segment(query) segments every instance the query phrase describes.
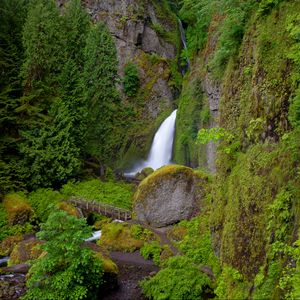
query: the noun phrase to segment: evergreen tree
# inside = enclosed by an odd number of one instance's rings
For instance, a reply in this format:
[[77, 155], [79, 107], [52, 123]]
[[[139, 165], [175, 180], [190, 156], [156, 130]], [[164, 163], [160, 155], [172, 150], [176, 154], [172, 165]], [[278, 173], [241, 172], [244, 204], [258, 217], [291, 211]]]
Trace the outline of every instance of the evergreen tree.
[[25, 93], [35, 87], [41, 87], [38, 83], [42, 81], [45, 84], [50, 85], [56, 79], [55, 75], [59, 74], [60, 68], [64, 59], [63, 37], [61, 31], [62, 25], [59, 11], [54, 0], [36, 0], [32, 2], [24, 28], [23, 37], [23, 43], [25, 50], [25, 59], [22, 72], [26, 88]]
[[[27, 58], [23, 71], [28, 70], [28, 66], [34, 70], [33, 74], [27, 72], [27, 82], [31, 82], [31, 90], [27, 98], [35, 98], [39, 100], [31, 106], [36, 109], [38, 116], [42, 118], [40, 123], [31, 119], [30, 125], [27, 130], [22, 133], [24, 140], [21, 151], [24, 155], [24, 161], [27, 168], [26, 174], [29, 186], [32, 188], [54, 186], [58, 186], [79, 173], [85, 140], [86, 128], [85, 124], [86, 114], [86, 106], [83, 96], [83, 89], [80, 70], [83, 64], [83, 51], [85, 42], [83, 38], [89, 27], [89, 21], [87, 15], [80, 6], [80, 1], [75, 0], [70, 2], [63, 16], [60, 16], [54, 2], [50, 1], [47, 5], [43, 5], [45, 0], [37, 0], [30, 10], [24, 32]], [[34, 38], [42, 39], [44, 49], [40, 49]], [[42, 15], [49, 15], [48, 20], [43, 20]], [[43, 62], [47, 59], [46, 52], [49, 57], [49, 61]], [[37, 28], [43, 28], [42, 33]], [[63, 28], [57, 28], [59, 24]], [[33, 29], [33, 33], [28, 32]], [[36, 60], [32, 60], [36, 55]]]
[[20, 97], [22, 92], [21, 81], [18, 76], [21, 68], [23, 56], [22, 35], [22, 28], [26, 17], [28, 4], [26, 0], [1, 0], [0, 19], [0, 85], [0, 130], [1, 134], [0, 139], [0, 196], [12, 189], [16, 189], [22, 187], [22, 175], [20, 158], [18, 148], [18, 144], [20, 139], [18, 131], [22, 124], [20, 116], [17, 109], [20, 105]]
[[102, 165], [112, 161], [116, 156], [119, 148], [122, 144], [123, 140], [123, 134], [124, 130], [122, 125], [122, 118], [126, 116], [116, 88], [117, 72], [117, 65], [118, 65], [115, 46], [111, 36], [104, 24], [98, 22], [91, 30], [87, 38], [87, 43], [85, 51], [85, 66], [84, 75], [85, 95], [88, 106], [88, 122], [87, 153], [92, 156], [96, 157]]
[[83, 69], [84, 57], [84, 50], [86, 42], [86, 37], [90, 28], [90, 20], [89, 16], [86, 11], [81, 5], [81, 0], [72, 0], [65, 5], [67, 5], [63, 17], [63, 29], [65, 36], [65, 41], [66, 59], [72, 59], [75, 63], [80, 71], [84, 70]]

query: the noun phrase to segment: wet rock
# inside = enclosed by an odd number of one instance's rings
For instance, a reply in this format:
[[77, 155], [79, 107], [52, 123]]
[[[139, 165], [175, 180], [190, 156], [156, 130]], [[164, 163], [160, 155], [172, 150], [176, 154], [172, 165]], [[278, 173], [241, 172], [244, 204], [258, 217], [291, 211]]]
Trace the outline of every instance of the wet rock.
[[153, 168], [149, 167], [145, 167], [147, 168], [142, 169], [142, 171], [137, 173], [135, 176], [136, 179], [141, 180], [145, 179], [148, 176], [154, 172]]
[[17, 264], [19, 265], [14, 265], [9, 267], [5, 267], [1, 269], [1, 272], [4, 273], [8, 274], [9, 273], [27, 274], [30, 267], [28, 264]]
[[176, 223], [181, 220], [190, 218], [193, 214], [194, 210], [198, 208], [199, 204], [198, 197], [201, 196], [201, 181], [206, 182], [205, 177], [201, 178], [190, 168], [182, 166], [171, 165], [163, 167], [157, 170], [141, 182], [134, 197], [134, 209], [138, 220], [142, 222], [147, 223], [154, 227], [161, 227]]
[[9, 265], [20, 264], [27, 262], [29, 260], [35, 259], [39, 257], [42, 253], [43, 251], [39, 246], [43, 243], [35, 238], [31, 238], [26, 240], [25, 240], [18, 243], [14, 248], [11, 254], [9, 262]]
[[0, 299], [7, 300], [11, 300], [18, 299], [24, 294], [26, 290], [25, 281], [25, 275], [21, 274], [11, 274], [9, 275], [0, 275]]

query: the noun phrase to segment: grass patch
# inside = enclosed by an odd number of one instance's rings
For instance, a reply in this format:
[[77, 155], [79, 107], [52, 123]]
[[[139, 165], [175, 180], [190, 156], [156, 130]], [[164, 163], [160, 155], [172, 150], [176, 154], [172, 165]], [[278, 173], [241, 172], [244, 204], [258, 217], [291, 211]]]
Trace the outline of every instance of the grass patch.
[[81, 182], [70, 182], [63, 186], [60, 192], [66, 198], [75, 197], [82, 198], [87, 201], [96, 201], [100, 203], [109, 204], [118, 207], [122, 208], [131, 209], [132, 205], [133, 190], [133, 186], [128, 184], [117, 182], [111, 182], [113, 181], [105, 182], [101, 181], [97, 179]]

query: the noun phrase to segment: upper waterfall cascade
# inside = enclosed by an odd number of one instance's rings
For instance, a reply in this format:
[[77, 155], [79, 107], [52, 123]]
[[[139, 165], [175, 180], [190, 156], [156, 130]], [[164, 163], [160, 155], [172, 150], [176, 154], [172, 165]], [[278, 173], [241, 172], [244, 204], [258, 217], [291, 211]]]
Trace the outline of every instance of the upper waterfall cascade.
[[138, 164], [129, 172], [124, 175], [134, 175], [139, 172], [146, 167], [150, 167], [156, 169], [165, 165], [171, 164], [172, 157], [173, 143], [175, 130], [175, 126], [176, 116], [177, 110], [174, 110], [168, 118], [166, 118], [157, 131], [154, 137], [150, 151], [147, 160], [143, 161]]
[[[182, 23], [180, 19], [178, 19], [178, 23], [179, 27], [181, 40], [184, 50], [188, 49], [187, 48], [186, 38], [184, 29]], [[185, 69], [182, 69], [182, 74], [183, 76], [190, 67], [190, 61], [188, 57], [186, 59], [186, 64]]]

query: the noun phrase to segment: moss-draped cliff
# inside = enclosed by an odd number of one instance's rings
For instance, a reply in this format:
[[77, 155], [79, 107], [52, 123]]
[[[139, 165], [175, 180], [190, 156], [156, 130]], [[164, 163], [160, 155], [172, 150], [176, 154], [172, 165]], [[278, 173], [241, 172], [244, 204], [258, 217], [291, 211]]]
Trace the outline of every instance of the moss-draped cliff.
[[[215, 173], [212, 188], [210, 208], [210, 227], [213, 240], [214, 250], [218, 255], [223, 268], [219, 281], [219, 286], [215, 291], [219, 299], [272, 299], [287, 298], [295, 299], [299, 296], [296, 284], [297, 280], [298, 260], [294, 243], [298, 240], [300, 183], [299, 172], [300, 147], [299, 122], [299, 16], [300, 4], [296, 1], [185, 1], [180, 13], [187, 23], [188, 50], [191, 60], [191, 69], [183, 82], [183, 92], [179, 100], [175, 153], [176, 161], [207, 169]], [[218, 144], [197, 145], [197, 131], [201, 128], [221, 127], [233, 137], [229, 140], [221, 139]], [[234, 267], [242, 276], [236, 278], [228, 272], [228, 267]], [[215, 163], [211, 164], [211, 157], [216, 157]]]

